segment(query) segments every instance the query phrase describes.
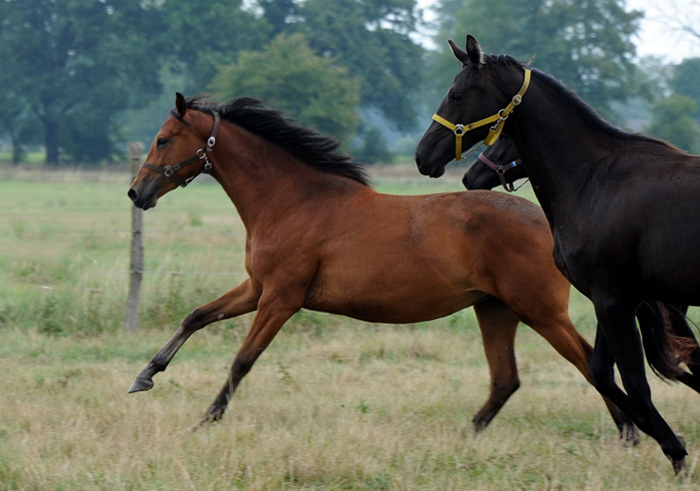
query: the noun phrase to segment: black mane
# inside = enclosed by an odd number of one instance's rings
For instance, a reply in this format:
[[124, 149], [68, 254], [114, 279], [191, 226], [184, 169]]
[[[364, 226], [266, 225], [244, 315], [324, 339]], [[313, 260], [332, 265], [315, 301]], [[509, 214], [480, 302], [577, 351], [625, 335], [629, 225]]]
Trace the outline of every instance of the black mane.
[[[594, 126], [601, 128], [608, 132], [611, 136], [625, 140], [629, 140], [644, 141], [652, 143], [658, 143], [671, 148], [675, 148], [674, 146], [665, 141], [637, 133], [630, 133], [622, 130], [612, 125], [598, 114], [592, 107], [579, 96], [560, 81], [551, 75], [533, 68], [532, 75], [538, 77], [549, 87], [555, 91], [570, 104], [576, 108], [576, 113], [584, 119], [588, 121]], [[483, 59], [485, 64], [512, 67], [523, 69], [527, 68], [531, 62], [521, 62], [508, 55], [485, 55]]]
[[284, 116], [283, 112], [265, 107], [259, 99], [243, 97], [224, 103], [216, 103], [193, 97], [187, 99], [187, 108], [211, 114], [218, 112], [221, 118], [242, 127], [251, 132], [280, 147], [307, 165], [320, 171], [347, 177], [369, 187], [369, 179], [362, 165], [352, 162], [352, 157], [338, 150], [341, 143], [335, 138], [326, 136]]

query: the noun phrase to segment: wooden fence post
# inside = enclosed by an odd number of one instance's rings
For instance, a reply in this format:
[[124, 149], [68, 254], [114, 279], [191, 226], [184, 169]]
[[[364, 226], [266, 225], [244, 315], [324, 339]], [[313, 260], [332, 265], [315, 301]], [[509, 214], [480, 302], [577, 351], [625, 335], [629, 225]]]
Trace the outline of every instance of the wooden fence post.
[[[124, 326], [126, 330], [132, 331], [136, 330], [138, 323], [138, 317], [141, 281], [143, 276], [144, 265], [143, 244], [143, 211], [135, 206], [132, 206], [132, 233], [131, 250], [130, 273], [130, 284], [125, 323]], [[143, 149], [142, 142], [129, 142], [129, 156], [132, 176], [134, 178], [140, 167]]]

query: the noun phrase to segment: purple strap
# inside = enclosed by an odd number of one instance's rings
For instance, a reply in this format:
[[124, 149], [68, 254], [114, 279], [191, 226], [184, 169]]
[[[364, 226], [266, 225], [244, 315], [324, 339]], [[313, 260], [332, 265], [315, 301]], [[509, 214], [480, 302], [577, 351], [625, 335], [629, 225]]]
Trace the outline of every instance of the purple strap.
[[504, 165], [496, 164], [490, 160], [482, 152], [477, 158], [484, 163], [489, 167], [496, 171], [499, 176], [502, 185], [506, 191], [511, 192], [515, 191], [513, 183], [507, 183], [504, 176], [506, 171], [519, 165], [522, 163], [521, 158]]

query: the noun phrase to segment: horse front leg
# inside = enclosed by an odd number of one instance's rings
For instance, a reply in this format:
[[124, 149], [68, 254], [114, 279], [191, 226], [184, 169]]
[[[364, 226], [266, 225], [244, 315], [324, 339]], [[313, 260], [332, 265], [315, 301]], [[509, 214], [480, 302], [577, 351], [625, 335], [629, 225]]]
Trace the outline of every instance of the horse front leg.
[[187, 316], [171, 339], [154, 355], [146, 367], [137, 377], [128, 391], [130, 393], [148, 390], [155, 386], [152, 378], [156, 373], [164, 371], [177, 352], [191, 335], [198, 330], [214, 322], [238, 316], [256, 310], [260, 294], [253, 286], [249, 278], [240, 285], [213, 301], [198, 308]]
[[[651, 391], [646, 377], [644, 354], [640, 337], [634, 321], [636, 306], [631, 306], [610, 298], [594, 299], [596, 314], [599, 322], [592, 362], [592, 372], [596, 387], [601, 394], [609, 398], [633, 420], [637, 427], [655, 439], [660, 445], [664, 453], [671, 462], [677, 475], [685, 469], [687, 452], [683, 444], [654, 406], [651, 397]], [[617, 365], [626, 394], [616, 385], [610, 373], [613, 360]]]
[[234, 360], [226, 382], [220, 392], [199, 423], [198, 427], [202, 427], [208, 423], [220, 420], [230, 400], [243, 377], [248, 373], [257, 359], [268, 346], [286, 321], [301, 308], [301, 302], [284, 301], [279, 297], [272, 294], [266, 294], [261, 297], [256, 314], [248, 334]]

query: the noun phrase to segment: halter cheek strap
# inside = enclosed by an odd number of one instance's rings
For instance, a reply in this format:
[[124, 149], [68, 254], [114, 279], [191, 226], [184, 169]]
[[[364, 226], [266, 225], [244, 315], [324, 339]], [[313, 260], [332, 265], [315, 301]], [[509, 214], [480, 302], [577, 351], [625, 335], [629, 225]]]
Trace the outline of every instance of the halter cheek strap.
[[[144, 162], [141, 166], [152, 171], [162, 174], [167, 178], [184, 188], [201, 173], [207, 173], [211, 170], [212, 165], [208, 158], [207, 153], [212, 150], [216, 142], [216, 138], [220, 124], [220, 117], [218, 112], [214, 112], [214, 123], [211, 135], [208, 139], [205, 146], [201, 148], [191, 157], [172, 166], [168, 165], [161, 167]], [[175, 172], [200, 160], [204, 160], [205, 162], [201, 170], [189, 178], [183, 179], [178, 176]]]
[[515, 95], [507, 106], [496, 114], [467, 125], [463, 124], [455, 124], [450, 122], [437, 114], [433, 115], [432, 119], [440, 124], [453, 131], [456, 137], [456, 161], [462, 160], [462, 137], [466, 132], [486, 125], [492, 123], [496, 122], [490, 129], [488, 134], [483, 143], [485, 145], [490, 146], [497, 140], [501, 133], [504, 125], [507, 119], [515, 107], [521, 103], [523, 97], [529, 86], [531, 75], [531, 70], [525, 68], [524, 75], [524, 80], [519, 92]]
[[505, 178], [505, 173], [509, 170], [516, 167], [522, 163], [521, 158], [504, 165], [500, 164], [496, 164], [489, 159], [482, 153], [481, 153], [478, 158], [481, 161], [496, 172], [500, 179], [502, 185], [506, 191], [510, 192], [514, 192], [516, 189], [512, 183], [508, 183]]

